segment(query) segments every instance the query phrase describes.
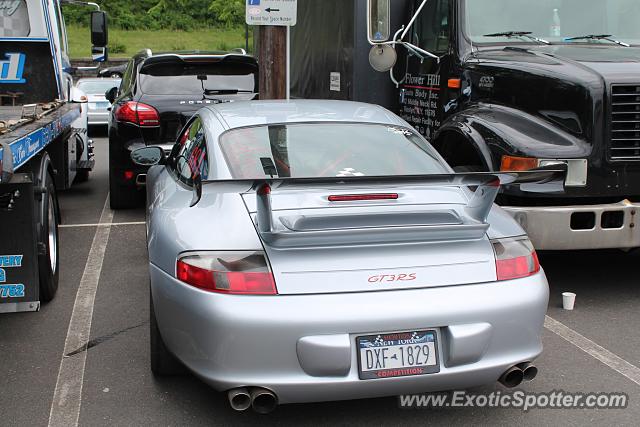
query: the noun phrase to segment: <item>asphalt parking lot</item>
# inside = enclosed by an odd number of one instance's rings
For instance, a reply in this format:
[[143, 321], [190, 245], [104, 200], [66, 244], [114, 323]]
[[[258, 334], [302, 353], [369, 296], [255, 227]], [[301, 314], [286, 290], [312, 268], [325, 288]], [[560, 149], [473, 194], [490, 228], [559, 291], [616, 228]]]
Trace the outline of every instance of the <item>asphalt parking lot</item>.
[[[79, 286], [88, 278], [87, 268], [90, 264], [99, 278], [92, 319], [89, 348], [78, 353], [86, 352], [81, 397], [78, 401], [79, 424], [83, 426], [118, 425], [199, 425], [282, 424], [407, 425], [431, 423], [458, 424], [583, 425], [587, 424], [636, 425], [640, 415], [640, 352], [638, 272], [640, 252], [624, 253], [620, 251], [556, 253], [541, 254], [541, 260], [549, 278], [552, 294], [544, 336], [545, 352], [537, 362], [540, 372], [535, 382], [523, 384], [522, 390], [539, 393], [557, 390], [579, 393], [626, 393], [630, 398], [626, 409], [535, 409], [525, 412], [519, 409], [465, 407], [459, 408], [399, 409], [397, 398], [284, 406], [267, 416], [233, 412], [224, 395], [213, 391], [194, 377], [188, 376], [157, 380], [152, 377], [148, 364], [149, 312], [148, 279], [143, 210], [111, 213], [104, 207], [108, 194], [108, 179], [106, 166], [107, 140], [103, 137], [96, 139], [98, 165], [89, 182], [75, 187], [60, 197], [64, 225], [61, 229], [61, 265], [60, 288], [57, 298], [38, 312], [0, 316], [0, 409], [0, 426], [45, 425], [49, 423], [54, 396], [64, 401], [75, 397], [56, 387], [70, 322]], [[88, 259], [96, 231], [108, 229], [108, 240], [102, 260]], [[560, 308], [562, 291], [575, 291], [578, 295], [576, 312], [566, 312]], [[500, 385], [494, 385], [473, 392], [506, 391]], [[109, 220], [110, 226], [96, 227], [102, 218]]]

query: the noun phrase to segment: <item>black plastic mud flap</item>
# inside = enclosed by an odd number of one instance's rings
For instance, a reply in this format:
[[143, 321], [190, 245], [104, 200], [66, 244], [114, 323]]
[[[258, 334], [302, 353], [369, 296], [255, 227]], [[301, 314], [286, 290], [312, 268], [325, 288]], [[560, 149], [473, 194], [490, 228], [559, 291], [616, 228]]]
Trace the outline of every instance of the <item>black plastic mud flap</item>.
[[10, 181], [0, 184], [0, 313], [7, 313], [31, 311], [38, 311], [40, 307], [39, 296], [37, 247], [36, 242], [36, 218], [34, 218], [34, 186], [29, 174], [15, 174]]

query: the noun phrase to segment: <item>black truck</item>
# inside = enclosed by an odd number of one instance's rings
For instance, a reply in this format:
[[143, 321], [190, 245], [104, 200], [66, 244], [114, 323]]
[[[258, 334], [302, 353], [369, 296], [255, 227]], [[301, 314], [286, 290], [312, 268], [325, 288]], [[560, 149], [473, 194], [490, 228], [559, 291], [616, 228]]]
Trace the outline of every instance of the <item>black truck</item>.
[[505, 189], [498, 202], [522, 224], [539, 250], [560, 250], [616, 248], [628, 249], [640, 246], [640, 128], [640, 0], [324, 0], [299, 0], [299, 19], [292, 36], [292, 93], [294, 97], [342, 99], [378, 103], [398, 113], [427, 138], [457, 171], [500, 171], [527, 170], [547, 166], [566, 165], [568, 172], [564, 188], [547, 188], [543, 194], [531, 189]]

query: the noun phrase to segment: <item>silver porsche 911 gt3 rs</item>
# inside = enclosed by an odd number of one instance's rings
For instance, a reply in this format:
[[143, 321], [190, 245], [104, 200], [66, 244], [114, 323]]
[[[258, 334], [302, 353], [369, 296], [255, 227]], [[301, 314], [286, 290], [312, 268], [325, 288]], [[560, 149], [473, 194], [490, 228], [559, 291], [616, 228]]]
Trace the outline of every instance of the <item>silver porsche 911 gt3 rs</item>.
[[[537, 370], [531, 363], [542, 351], [541, 332], [548, 301], [548, 285], [534, 250], [521, 227], [493, 203], [501, 184], [518, 184], [523, 174], [455, 174], [427, 142], [399, 117], [377, 106], [345, 102], [321, 101], [276, 102], [262, 101], [215, 105], [203, 109], [189, 122], [168, 158], [160, 148], [148, 147], [132, 153], [137, 164], [154, 165], [146, 178], [148, 201], [148, 242], [151, 284], [151, 363], [154, 374], [168, 374], [183, 366], [219, 391], [228, 391], [232, 407], [268, 412], [279, 403], [328, 401], [465, 388], [499, 381], [510, 388], [535, 377]], [[549, 172], [541, 171], [523, 177], [529, 182], [549, 178]]]

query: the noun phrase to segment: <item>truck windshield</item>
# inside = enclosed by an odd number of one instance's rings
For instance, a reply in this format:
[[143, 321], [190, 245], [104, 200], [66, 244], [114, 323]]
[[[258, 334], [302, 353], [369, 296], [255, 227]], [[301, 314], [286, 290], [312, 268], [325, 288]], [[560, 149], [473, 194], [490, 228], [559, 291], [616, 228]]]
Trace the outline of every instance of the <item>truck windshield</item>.
[[[531, 32], [533, 36], [539, 37], [554, 43], [584, 43], [588, 40], [567, 41], [566, 38], [596, 34], [612, 35], [614, 39], [631, 44], [640, 44], [640, 26], [637, 21], [640, 17], [640, 1], [634, 0], [465, 0], [465, 30], [468, 37], [475, 43], [504, 43], [518, 41], [512, 37], [486, 37], [490, 34], [517, 31]], [[591, 41], [597, 43], [611, 43], [605, 40]]]
[[449, 173], [429, 144], [409, 129], [393, 126], [373, 124], [309, 123], [303, 124], [261, 126], [231, 130], [220, 137], [220, 144], [233, 177], [237, 179], [252, 179], [273, 176], [299, 178], [318, 177], [408, 175]]

